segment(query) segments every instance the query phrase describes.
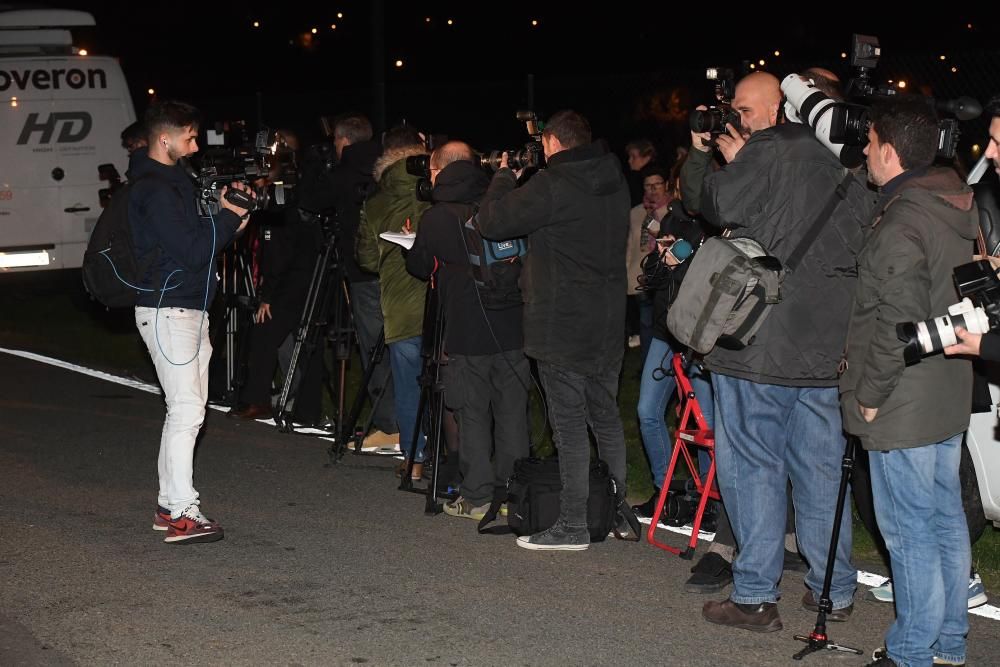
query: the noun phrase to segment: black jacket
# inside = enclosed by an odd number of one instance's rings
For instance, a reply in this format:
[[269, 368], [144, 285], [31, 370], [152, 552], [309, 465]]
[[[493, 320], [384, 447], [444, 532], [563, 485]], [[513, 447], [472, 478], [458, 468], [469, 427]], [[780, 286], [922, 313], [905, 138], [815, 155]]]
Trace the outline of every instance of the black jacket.
[[319, 224], [310, 219], [304, 220], [295, 207], [279, 211], [266, 211], [258, 215], [262, 224], [260, 259], [261, 282], [258, 291], [260, 301], [280, 306], [287, 305], [296, 307], [304, 301], [313, 276], [317, 257], [323, 242], [322, 232]]
[[199, 216], [194, 185], [180, 165], [168, 166], [149, 158], [146, 147], [132, 153], [127, 176], [134, 184], [130, 189], [128, 214], [137, 258], [143, 258], [158, 248], [162, 249], [159, 260], [140, 281], [139, 287], [155, 290], [141, 293], [136, 305], [148, 307], [206, 308], [206, 287], [208, 305], [212, 302], [217, 284], [214, 256], [222, 251], [234, 236], [241, 222], [233, 212], [223, 208], [212, 220]]
[[487, 323], [469, 269], [468, 254], [461, 228], [474, 212], [474, 206], [486, 192], [490, 180], [480, 167], [468, 161], [458, 161], [447, 166], [439, 173], [432, 193], [435, 204], [422, 214], [415, 243], [406, 258], [406, 269], [417, 278], [428, 279], [437, 266], [437, 283], [445, 308], [445, 351], [450, 354], [483, 355], [518, 349], [523, 346], [522, 323], [522, 307], [486, 311]]
[[623, 356], [626, 280], [626, 245], [629, 228], [629, 191], [618, 159], [600, 142], [561, 151], [549, 158], [547, 167], [518, 188], [512, 171], [504, 168], [495, 174], [477, 215], [483, 235], [496, 241], [528, 235], [529, 247], [521, 282], [525, 303], [524, 324], [526, 353], [536, 359], [560, 365], [583, 374], [602, 374], [619, 368]]
[[[783, 280], [780, 303], [771, 310], [752, 343], [739, 352], [716, 347], [705, 360], [712, 371], [756, 382], [789, 386], [837, 387], [839, 362], [842, 358], [857, 272], [856, 257], [862, 246], [876, 196], [861, 173], [850, 180], [846, 200], [841, 202], [795, 271]], [[704, 177], [700, 212], [710, 224], [733, 230], [732, 237], [751, 237], [760, 243], [783, 264], [847, 174], [837, 158], [815, 138], [811, 130], [800, 124], [788, 123], [754, 133], [731, 163]], [[693, 150], [681, 171], [687, 197], [699, 180], [694, 174], [706, 172], [712, 155]]]
[[[682, 281], [693, 258], [693, 255], [673, 269], [666, 269], [666, 281], [661, 287], [652, 291], [653, 305], [653, 323], [654, 335], [662, 340], [668, 341], [672, 340], [666, 325], [667, 312], [676, 297]], [[705, 237], [705, 231], [700, 220], [689, 215], [687, 213], [679, 200], [674, 200], [660, 224], [659, 236], [671, 235], [676, 239], [683, 239], [689, 242], [696, 251]]]

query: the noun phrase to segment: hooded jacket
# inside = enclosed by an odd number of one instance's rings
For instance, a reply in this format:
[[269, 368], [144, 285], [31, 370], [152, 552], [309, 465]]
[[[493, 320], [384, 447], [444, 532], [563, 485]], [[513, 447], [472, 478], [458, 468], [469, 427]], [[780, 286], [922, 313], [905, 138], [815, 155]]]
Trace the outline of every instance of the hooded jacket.
[[357, 258], [361, 269], [379, 274], [381, 283], [381, 303], [384, 322], [385, 342], [389, 344], [422, 335], [426, 284], [406, 271], [403, 247], [378, 237], [383, 232], [400, 232], [408, 220], [413, 231], [418, 231], [420, 217], [430, 205], [417, 199], [417, 185], [419, 178], [406, 172], [406, 157], [427, 154], [423, 147], [417, 146], [386, 152], [375, 164], [373, 175], [378, 184], [378, 190], [362, 206], [357, 241]]
[[525, 351], [529, 356], [587, 375], [598, 375], [619, 369], [623, 355], [626, 279], [625, 257], [630, 213], [629, 191], [618, 158], [597, 142], [562, 151], [549, 158], [547, 167], [518, 188], [513, 171], [501, 168], [494, 176], [477, 216], [483, 237], [499, 240], [528, 236], [529, 247], [520, 280], [525, 303], [524, 318]]
[[[836, 387], [856, 277], [856, 261], [876, 197], [868, 188], [863, 176], [855, 175], [848, 184], [846, 198], [840, 202], [794, 272], [786, 276], [781, 287], [781, 302], [774, 306], [749, 346], [741, 350], [728, 350], [717, 346], [706, 358], [707, 366], [714, 372], [755, 382], [798, 387]], [[810, 128], [793, 122], [754, 132], [731, 163], [705, 176], [712, 154], [692, 150], [681, 172], [686, 206], [700, 206], [700, 212], [711, 225], [731, 230], [733, 237], [752, 237], [784, 264], [847, 174], [837, 158], [815, 138]], [[697, 184], [704, 182], [699, 201]]]
[[522, 306], [500, 310], [487, 310], [481, 305], [470, 270], [471, 266], [462, 227], [474, 213], [477, 204], [487, 190], [489, 178], [478, 165], [468, 161], [455, 161], [439, 171], [432, 193], [435, 204], [423, 214], [420, 223], [420, 232], [406, 258], [407, 269], [414, 275], [426, 281], [435, 270], [445, 310], [445, 352], [454, 355], [487, 355], [521, 348], [523, 344], [522, 327]]
[[199, 217], [195, 186], [180, 165], [168, 166], [150, 158], [145, 147], [132, 153], [127, 176], [132, 185], [129, 194], [128, 216], [137, 258], [143, 258], [158, 248], [162, 250], [159, 260], [140, 281], [139, 287], [153, 291], [142, 291], [136, 306], [205, 309], [212, 303], [217, 283], [214, 259], [234, 237], [241, 222], [238, 215], [224, 208], [213, 219]]
[[[883, 196], [875, 215], [874, 228], [858, 260], [859, 276], [852, 310], [846, 356], [846, 369], [840, 380], [845, 430], [859, 436], [868, 451], [906, 448], [939, 442], [968, 428], [972, 389], [972, 371], [970, 361], [938, 354], [928, 356], [912, 366], [905, 366], [903, 354], [904, 343], [897, 337], [895, 324], [920, 321], [947, 314], [947, 308], [958, 300], [952, 277], [954, 267], [972, 260], [973, 243], [978, 231], [978, 216], [971, 191], [951, 169], [933, 169], [924, 174], [906, 179], [891, 196]], [[858, 403], [879, 410], [871, 424], [861, 419]]]

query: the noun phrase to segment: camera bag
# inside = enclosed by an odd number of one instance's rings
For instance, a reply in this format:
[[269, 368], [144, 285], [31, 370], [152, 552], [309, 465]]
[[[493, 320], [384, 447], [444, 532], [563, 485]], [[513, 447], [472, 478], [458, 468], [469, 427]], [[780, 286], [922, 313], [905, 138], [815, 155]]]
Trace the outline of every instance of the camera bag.
[[[499, 489], [488, 512], [479, 525], [479, 532], [500, 534], [512, 532], [517, 535], [530, 535], [546, 530], [557, 521], [560, 510], [560, 494], [562, 486], [558, 458], [525, 457], [514, 462], [514, 470], [505, 489]], [[589, 473], [589, 493], [587, 503], [587, 523], [592, 543], [603, 541], [616, 527], [617, 515], [622, 514], [628, 522], [633, 540], [638, 541], [640, 532], [639, 523], [626, 501], [624, 491], [615, 481], [606, 463], [599, 459], [591, 462]], [[489, 529], [485, 527], [496, 518], [500, 506], [506, 501], [508, 527]]]
[[680, 343], [701, 354], [707, 354], [716, 346], [738, 350], [750, 345], [773, 306], [781, 301], [780, 288], [785, 277], [797, 267], [841, 201], [846, 197], [848, 185], [854, 177], [849, 171], [783, 265], [753, 238], [714, 237], [706, 240], [692, 259], [678, 293], [667, 314], [667, 327]]

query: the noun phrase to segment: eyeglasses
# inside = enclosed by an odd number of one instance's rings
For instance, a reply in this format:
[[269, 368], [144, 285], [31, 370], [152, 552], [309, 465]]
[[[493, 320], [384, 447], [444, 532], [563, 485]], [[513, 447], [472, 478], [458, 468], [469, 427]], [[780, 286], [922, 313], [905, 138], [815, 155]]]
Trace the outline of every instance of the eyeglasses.
[[661, 181], [645, 183], [644, 182], [643, 186], [645, 190], [654, 190], [659, 189], [665, 187], [665, 181]]

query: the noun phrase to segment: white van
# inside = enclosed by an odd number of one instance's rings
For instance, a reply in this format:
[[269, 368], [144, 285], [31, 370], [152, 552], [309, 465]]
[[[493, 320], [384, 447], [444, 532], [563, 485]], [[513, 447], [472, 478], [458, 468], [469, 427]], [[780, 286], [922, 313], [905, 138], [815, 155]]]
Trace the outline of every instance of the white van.
[[122, 175], [127, 167], [127, 154], [121, 146], [120, 132], [136, 119], [132, 101], [120, 66], [113, 57], [93, 57], [74, 47], [69, 27], [96, 25], [92, 15], [80, 11], [40, 9], [0, 11], [0, 272], [79, 268], [90, 233], [101, 211], [99, 191], [109, 185], [98, 177], [98, 165], [111, 162]]

